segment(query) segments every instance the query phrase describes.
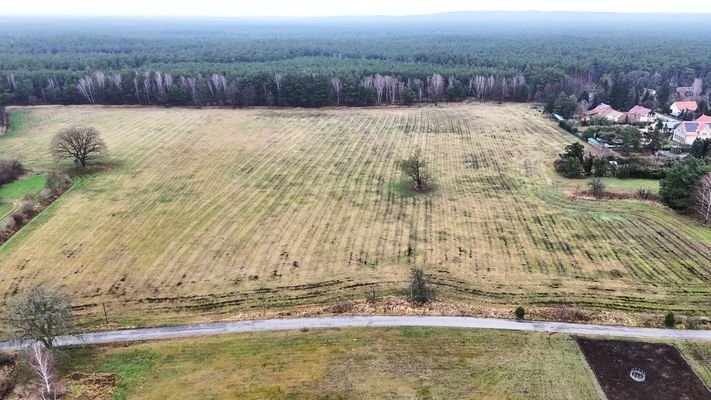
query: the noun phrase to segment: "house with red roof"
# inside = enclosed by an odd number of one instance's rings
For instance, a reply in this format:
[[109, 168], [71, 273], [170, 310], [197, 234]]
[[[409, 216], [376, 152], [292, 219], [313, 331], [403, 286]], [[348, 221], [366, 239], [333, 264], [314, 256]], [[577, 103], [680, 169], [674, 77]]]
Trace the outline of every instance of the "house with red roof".
[[612, 108], [612, 107], [604, 103], [600, 103], [599, 105], [592, 109], [585, 112], [584, 111], [584, 115], [589, 116], [597, 115], [598, 114], [607, 110], [613, 109]]
[[672, 116], [678, 116], [685, 111], [688, 112], [696, 112], [698, 109], [698, 105], [696, 101], [680, 101], [673, 103], [670, 107]]
[[688, 122], [683, 122], [674, 130], [673, 141], [678, 144], [685, 147], [693, 144], [695, 140], [711, 138], [711, 117], [704, 115], [694, 121]]
[[641, 122], [654, 122], [656, 119], [656, 115], [653, 110], [644, 107], [639, 105], [636, 105], [627, 112], [627, 118], [628, 122], [632, 123]]
[[608, 120], [613, 122], [620, 123], [625, 121], [626, 114], [613, 109], [611, 106], [604, 103], [601, 103], [593, 109], [585, 112], [582, 121], [589, 121], [593, 117], [597, 116]]

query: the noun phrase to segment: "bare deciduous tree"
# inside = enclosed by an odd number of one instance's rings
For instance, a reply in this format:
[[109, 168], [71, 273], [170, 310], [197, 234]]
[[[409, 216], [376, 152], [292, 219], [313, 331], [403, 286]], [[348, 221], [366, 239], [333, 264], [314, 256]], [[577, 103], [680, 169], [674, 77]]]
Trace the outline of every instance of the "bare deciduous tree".
[[108, 79], [113, 85], [116, 89], [121, 89], [121, 84], [122, 78], [121, 74], [117, 73], [110, 75]]
[[[281, 102], [281, 92], [283, 80], [283, 76], [279, 73], [275, 73], [274, 76], [274, 81], [277, 91], [277, 103], [280, 104]], [[333, 83], [333, 78], [332, 81]]]
[[14, 74], [10, 73], [12, 74], [7, 75], [7, 78], [8, 86], [13, 92], [17, 90], [16, 80]]
[[35, 342], [28, 348], [29, 364], [39, 379], [41, 384], [40, 391], [40, 396], [42, 400], [56, 399], [57, 397], [55, 388], [56, 384], [55, 362], [51, 351], [49, 351], [41, 342]]
[[89, 76], [85, 76], [79, 80], [76, 86], [78, 91], [85, 97], [90, 104], [95, 104], [95, 100], [93, 88], [93, 79]]
[[133, 81], [134, 85], [134, 90], [138, 103], [141, 104], [141, 99], [140, 92], [138, 84], [138, 80], [136, 76]]
[[197, 87], [197, 83], [196, 79], [191, 77], [183, 78], [186, 85], [189, 89], [194, 105], [199, 107], [200, 105], [200, 101], [199, 92]]
[[144, 92], [146, 99], [147, 102], [150, 106], [151, 102], [151, 98], [150, 94], [152, 90], [152, 86], [150, 72], [146, 72], [145, 75], [143, 82]]
[[480, 75], [478, 75], [471, 79], [473, 79], [472, 85], [475, 92], [476, 97], [483, 101], [486, 94], [487, 81], [485, 77]]
[[703, 90], [703, 79], [699, 78], [695, 78], [693, 83], [691, 87], [692, 89], [692, 94], [695, 99], [700, 97], [701, 94]]
[[491, 93], [495, 87], [496, 85], [496, 80], [494, 76], [492, 75], [487, 79], [487, 83], [486, 88], [487, 93]]
[[[336, 98], [336, 105], [340, 105], [341, 99], [341, 94], [343, 87], [343, 83], [341, 79], [337, 77], [332, 77], [330, 80], [331, 87]], [[276, 87], [279, 88], [279, 86]]]
[[377, 103], [379, 106], [382, 102], [383, 93], [385, 88], [386, 82], [386, 81], [385, 77], [379, 74], [376, 74], [373, 78], [373, 87], [375, 88], [377, 99]]
[[428, 93], [430, 97], [433, 102], [438, 103], [444, 93], [445, 87], [445, 81], [442, 75], [438, 74], [434, 74], [433, 76], [428, 78]]
[[33, 288], [27, 292], [16, 296], [8, 300], [7, 306], [8, 310], [7, 323], [11, 337], [22, 340], [33, 340], [41, 342], [47, 349], [52, 349], [57, 336], [71, 333], [73, 329], [71, 303], [69, 297], [59, 289], [41, 285]]
[[[227, 87], [227, 80], [225, 76], [220, 74], [213, 74], [207, 81], [207, 86], [214, 100], [220, 105], [224, 104], [225, 95]], [[264, 84], [265, 97], [269, 97], [267, 93], [266, 84]], [[271, 95], [271, 93], [268, 94]]]
[[154, 74], [154, 79], [156, 90], [157, 90], [158, 98], [161, 99], [165, 98], [166, 93], [163, 80], [163, 76], [161, 72], [157, 70]]
[[47, 81], [47, 85], [46, 89], [49, 91], [53, 91], [57, 90], [58, 86], [56, 80], [53, 78], [48, 78]]
[[73, 159], [83, 167], [86, 167], [87, 162], [106, 152], [106, 146], [98, 131], [94, 128], [90, 127], [73, 127], [61, 131], [53, 138], [51, 146], [51, 151], [54, 157], [58, 161], [64, 159]]
[[97, 87], [101, 90], [103, 90], [105, 86], [106, 81], [106, 77], [104, 73], [102, 71], [98, 70], [94, 72], [94, 77]]
[[695, 196], [695, 210], [705, 225], [711, 222], [711, 173], [710, 173], [703, 176], [697, 185]]
[[409, 158], [400, 162], [400, 167], [404, 174], [410, 178], [415, 184], [415, 190], [420, 191], [428, 189], [428, 183], [430, 179], [429, 171], [420, 149], [418, 148], [413, 155]]
[[384, 80], [386, 93], [386, 101], [390, 101], [391, 104], [395, 104], [395, 103], [398, 98], [397, 96], [399, 80], [396, 78], [389, 76], [384, 76]]
[[424, 85], [422, 80], [418, 79], [414, 79], [412, 82], [411, 87], [415, 92], [416, 94], [418, 103], [421, 103], [424, 97]]

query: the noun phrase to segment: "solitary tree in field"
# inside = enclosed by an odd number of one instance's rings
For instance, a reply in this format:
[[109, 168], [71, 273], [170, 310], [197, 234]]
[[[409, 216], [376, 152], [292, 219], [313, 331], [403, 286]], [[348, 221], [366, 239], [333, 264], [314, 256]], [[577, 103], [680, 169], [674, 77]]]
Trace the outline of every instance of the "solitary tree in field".
[[417, 304], [422, 304], [427, 303], [433, 300], [434, 296], [429, 284], [427, 277], [422, 269], [416, 267], [412, 269], [411, 274], [409, 292], [409, 298], [412, 303]]
[[418, 148], [413, 155], [409, 158], [400, 162], [400, 166], [403, 173], [411, 179], [415, 184], [415, 190], [419, 191], [428, 189], [427, 183], [430, 179], [429, 171], [426, 163], [422, 156], [420, 148]]
[[73, 127], [61, 131], [52, 139], [51, 150], [54, 157], [57, 161], [64, 159], [72, 159], [83, 167], [86, 167], [87, 162], [106, 152], [106, 146], [98, 131], [94, 128], [90, 127]]
[[40, 342], [48, 349], [52, 349], [57, 336], [68, 334], [73, 331], [71, 302], [68, 296], [59, 289], [41, 285], [35, 287], [24, 293], [11, 298], [8, 302], [7, 324], [10, 335], [17, 339], [24, 340], [35, 340]]

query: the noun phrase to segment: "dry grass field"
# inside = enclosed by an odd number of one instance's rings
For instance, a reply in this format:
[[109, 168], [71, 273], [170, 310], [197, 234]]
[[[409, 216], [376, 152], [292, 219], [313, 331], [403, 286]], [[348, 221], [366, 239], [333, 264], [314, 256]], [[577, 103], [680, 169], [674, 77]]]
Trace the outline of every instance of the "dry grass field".
[[[559, 179], [552, 170], [552, 160], [574, 139], [525, 105], [470, 104], [442, 107], [324, 110], [247, 110], [73, 107], [49, 107], [15, 111], [19, 124], [0, 140], [0, 157], [18, 156], [29, 166], [39, 171], [55, 167], [48, 150], [50, 139], [60, 128], [80, 124], [99, 128], [107, 143], [113, 168], [81, 178], [73, 188], [0, 248], [0, 291], [5, 297], [39, 282], [65, 285], [85, 313], [102, 319], [101, 303], [106, 301], [112, 317], [124, 325], [189, 320], [199, 315], [228, 316], [240, 310], [271, 309], [306, 304], [330, 304], [342, 297], [363, 298], [374, 284], [381, 295], [404, 289], [411, 265], [424, 267], [444, 299], [512, 308], [514, 304], [543, 305], [566, 301], [591, 309], [660, 312], [671, 308], [683, 314], [701, 314], [711, 309], [711, 231], [657, 204], [631, 201], [591, 201], [569, 198], [564, 192], [586, 184]], [[397, 167], [397, 161], [410, 155], [419, 146], [430, 163], [435, 180], [432, 193], [412, 195]]]
[[[573, 340], [565, 335], [556, 336], [549, 341], [547, 335], [536, 333], [406, 328], [393, 329], [361, 329], [271, 332], [143, 343], [128, 346], [92, 346], [72, 350], [65, 374], [101, 372], [119, 375], [121, 384], [113, 391], [113, 399], [295, 399], [411, 399], [564, 400], [603, 400], [604, 396], [595, 383], [595, 378]], [[76, 399], [86, 387], [70, 387]]]

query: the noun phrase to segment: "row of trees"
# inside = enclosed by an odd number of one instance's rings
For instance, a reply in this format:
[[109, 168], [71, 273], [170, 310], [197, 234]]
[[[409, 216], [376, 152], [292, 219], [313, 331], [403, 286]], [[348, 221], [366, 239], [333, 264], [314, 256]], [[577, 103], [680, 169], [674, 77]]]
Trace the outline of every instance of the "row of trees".
[[72, 104], [80, 103], [100, 104], [187, 105], [198, 106], [209, 105], [242, 107], [256, 105], [279, 106], [316, 107], [331, 105], [357, 106], [391, 104], [411, 104], [417, 102], [461, 101], [468, 97], [484, 100], [511, 101], [524, 102], [530, 100], [531, 89], [522, 73], [518, 73], [511, 77], [478, 75], [462, 78], [451, 75], [446, 77], [437, 73], [427, 76], [411, 78], [377, 74], [358, 76], [353, 75], [344, 77], [318, 74], [263, 74], [247, 78], [216, 73], [207, 76], [197, 75], [175, 75], [159, 71], [137, 72], [106, 72], [98, 70], [77, 79], [49, 77], [42, 81], [25, 80], [20, 83], [13, 72], [6, 76], [7, 87], [4, 97], [6, 102], [24, 104], [49, 103]]
[[[405, 68], [399, 74], [359, 74], [355, 72], [265, 72], [194, 72], [194, 69], [173, 72], [124, 70], [113, 71], [95, 70], [90, 73], [74, 71], [59, 71], [9, 72], [0, 83], [0, 104], [125, 104], [198, 106], [213, 105], [243, 107], [252, 105], [314, 107], [329, 105], [355, 106], [389, 104], [410, 104], [418, 102], [460, 101], [468, 97], [481, 100], [525, 102], [533, 100], [545, 103], [547, 111], [559, 113], [568, 119], [574, 113], [604, 102], [611, 104], [615, 109], [626, 110], [637, 104], [641, 104], [652, 109], [666, 109], [675, 96], [670, 83], [673, 79], [641, 71], [604, 75], [596, 81], [592, 74], [585, 76], [572, 76], [560, 71], [543, 74], [522, 70], [493, 74], [478, 74], [462, 69], [458, 72], [423, 74], [425, 70], [438, 70], [434, 65], [417, 71], [409, 71]], [[197, 70], [204, 71], [210, 66], [200, 65]], [[702, 87], [705, 91], [709, 84], [705, 82]]]

